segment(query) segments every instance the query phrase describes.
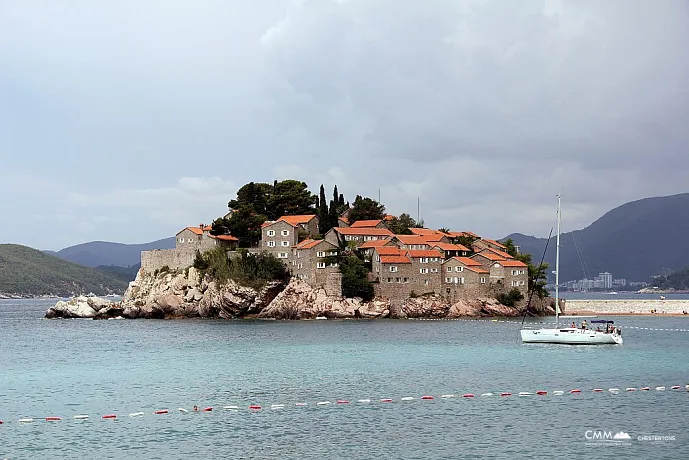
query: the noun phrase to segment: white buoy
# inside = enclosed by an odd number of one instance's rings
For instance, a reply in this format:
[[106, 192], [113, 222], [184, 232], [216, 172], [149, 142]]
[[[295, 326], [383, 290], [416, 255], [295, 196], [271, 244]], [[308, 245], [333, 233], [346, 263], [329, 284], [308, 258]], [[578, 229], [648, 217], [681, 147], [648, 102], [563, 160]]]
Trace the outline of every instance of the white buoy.
[[666, 389], [665, 386], [659, 386], [655, 388], [657, 392], [658, 391], [664, 391]]
[[483, 397], [489, 397], [494, 395], [494, 393], [493, 393], [487, 392], [489, 393], [484, 393], [480, 395]]
[[361, 403], [369, 403], [372, 401], [369, 399], [359, 399], [358, 402]]
[[19, 421], [17, 422], [21, 423], [29, 423], [34, 422], [34, 419], [32, 418], [25, 418], [17, 420]]
[[132, 417], [139, 417], [144, 415], [144, 412], [136, 412], [134, 413], [130, 413], [129, 416]]
[[320, 401], [322, 402], [317, 402], [317, 405], [321, 406], [326, 405], [328, 405], [332, 403], [329, 401]]
[[402, 396], [401, 401], [410, 401], [414, 399], [414, 397], [403, 397]]
[[619, 388], [610, 388], [608, 391], [613, 394], [616, 394], [620, 392]]
[[554, 392], [553, 390], [553, 395], [563, 395], [564, 393], [564, 391], [560, 390], [555, 390]]
[[447, 399], [448, 398], [455, 398], [455, 395], [453, 394], [444, 394], [446, 395], [442, 395], [439, 397]]
[[226, 410], [238, 410], [239, 408], [240, 407], [233, 405], [229, 405], [231, 406], [224, 406], [223, 409]]
[[89, 415], [77, 415], [73, 416], [74, 419], [81, 420], [89, 419]]
[[284, 408], [284, 404], [273, 404], [272, 406], [271, 404], [271, 409], [280, 409]]
[[187, 413], [188, 411], [187, 409], [183, 408], [179, 408], [179, 410], [178, 408], [179, 412], [183, 413]]
[[519, 391], [518, 396], [529, 396], [533, 394], [529, 392], [528, 392], [520, 392]]

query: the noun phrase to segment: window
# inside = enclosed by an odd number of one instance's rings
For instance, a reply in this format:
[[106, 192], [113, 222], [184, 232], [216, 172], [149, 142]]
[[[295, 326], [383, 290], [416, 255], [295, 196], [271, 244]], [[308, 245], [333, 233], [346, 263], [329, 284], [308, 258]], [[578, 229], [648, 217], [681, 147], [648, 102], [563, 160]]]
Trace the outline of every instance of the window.
[[403, 280], [404, 283], [409, 283], [409, 279], [406, 277], [404, 277]]
[[325, 257], [325, 252], [323, 251], [318, 251], [317, 253], [317, 257]]
[[432, 273], [437, 273], [438, 271], [438, 269], [436, 268], [431, 268], [430, 271]]
[[273, 237], [271, 236], [275, 236], [275, 231], [273, 230], [268, 230], [267, 233], [267, 235]]
[[295, 260], [293, 260], [292, 263], [293, 266], [296, 266], [297, 265], [297, 261]]
[[177, 240], [181, 243], [183, 243], [184, 242], [184, 238], [180, 238]]
[[330, 267], [338, 267], [338, 263], [334, 262], [332, 263], [330, 263]]
[[426, 285], [426, 287], [429, 283], [428, 279], [425, 279], [424, 281], [424, 285]]
[[394, 279], [397, 281], [395, 282], [399, 283], [401, 282], [401, 278], [398, 277]]
[[446, 269], [447, 272], [452, 272], [453, 268], [450, 266], [449, 265]]
[[282, 236], [289, 236], [289, 230], [282, 230], [281, 233]]
[[486, 278], [485, 277], [481, 277], [480, 279], [480, 283], [483, 284], [487, 283], [486, 282]]
[[525, 285], [525, 282], [524, 281], [520, 281], [520, 285], [523, 286]]
[[420, 263], [428, 263], [428, 258], [421, 258], [420, 261]]
[[463, 267], [461, 266], [456, 266], [455, 269], [456, 272], [463, 272]]
[[303, 268], [303, 264], [301, 263], [298, 264], [298, 269], [302, 269]]
[[390, 272], [394, 272], [393, 273], [398, 271], [398, 267], [396, 266], [390, 266], [389, 268]]
[[275, 241], [268, 241], [267, 244], [268, 247], [275, 247]]
[[278, 253], [278, 258], [283, 258], [283, 259], [288, 257], [288, 254], [285, 252], [280, 252], [282, 253]]
[[324, 262], [318, 262], [317, 264], [317, 268], [322, 269], [326, 268], [326, 263]]
[[288, 247], [289, 245], [289, 241], [282, 241], [281, 244], [282, 247]]
[[190, 243], [193, 241], [191, 240], [193, 239], [189, 238], [186, 240]]
[[446, 277], [445, 280], [446, 283], [450, 283], [452, 282], [452, 278], [450, 277]]
[[335, 250], [331, 251], [327, 254], [330, 256], [337, 256], [337, 251]]
[[421, 268], [420, 271], [421, 274], [426, 274], [428, 273], [428, 269], [426, 268]]
[[391, 283], [392, 282], [392, 278], [388, 277], [387, 280], [388, 283]]

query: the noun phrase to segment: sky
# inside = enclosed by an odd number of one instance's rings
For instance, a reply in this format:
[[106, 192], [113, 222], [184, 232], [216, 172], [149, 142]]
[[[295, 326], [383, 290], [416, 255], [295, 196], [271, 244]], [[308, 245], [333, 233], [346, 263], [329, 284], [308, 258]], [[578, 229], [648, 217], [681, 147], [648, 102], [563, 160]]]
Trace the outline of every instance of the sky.
[[407, 0], [143, 0], [108, 2], [85, 0], [0, 0], [0, 242], [55, 250], [91, 240], [143, 243], [171, 236], [186, 226], [208, 223], [227, 212], [227, 203], [244, 183], [291, 179], [304, 180], [315, 194], [323, 183], [329, 196], [334, 183], [351, 202], [357, 194], [381, 199], [389, 213], [416, 215], [418, 197], [421, 217], [428, 227], [472, 231], [493, 239], [515, 232], [546, 237], [555, 221], [556, 195], [562, 193], [563, 232], [585, 227], [609, 210], [633, 199], [689, 192], [689, 2], [682, 0]]

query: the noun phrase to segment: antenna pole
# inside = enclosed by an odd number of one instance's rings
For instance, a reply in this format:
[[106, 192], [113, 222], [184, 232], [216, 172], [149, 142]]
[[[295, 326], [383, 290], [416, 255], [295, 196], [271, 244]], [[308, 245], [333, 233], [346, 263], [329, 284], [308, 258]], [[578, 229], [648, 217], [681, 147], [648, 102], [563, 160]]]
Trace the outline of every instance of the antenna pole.
[[420, 197], [417, 197], [417, 225], [419, 225], [420, 221]]

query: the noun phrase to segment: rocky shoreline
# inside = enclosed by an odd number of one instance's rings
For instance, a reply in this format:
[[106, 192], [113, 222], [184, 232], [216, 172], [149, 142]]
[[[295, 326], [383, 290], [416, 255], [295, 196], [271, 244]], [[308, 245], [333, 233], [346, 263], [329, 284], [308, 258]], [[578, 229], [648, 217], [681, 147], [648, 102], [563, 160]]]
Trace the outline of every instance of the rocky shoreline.
[[[319, 317], [333, 319], [378, 318], [448, 318], [493, 316], [508, 317], [520, 316], [523, 304], [513, 307], [503, 305], [493, 298], [483, 298], [463, 300], [450, 305], [439, 295], [422, 296], [408, 299], [400, 305], [393, 305], [387, 300], [378, 298], [366, 303], [359, 298], [334, 297], [326, 295], [325, 289], [313, 288], [302, 280], [293, 279], [288, 283], [275, 282], [269, 283], [259, 290], [230, 281], [221, 285], [208, 276], [201, 277], [199, 272], [192, 267], [182, 273], [161, 273], [154, 275], [140, 271], [135, 281], [131, 282], [121, 301], [115, 302], [96, 297], [77, 297], [67, 301], [59, 301], [45, 313], [46, 318], [88, 318], [99, 319], [122, 318], [134, 319], [139, 318], [160, 319], [196, 317], [234, 319], [246, 318], [269, 319], [314, 319]], [[554, 313], [543, 301], [541, 306], [535, 309], [542, 314]]]

